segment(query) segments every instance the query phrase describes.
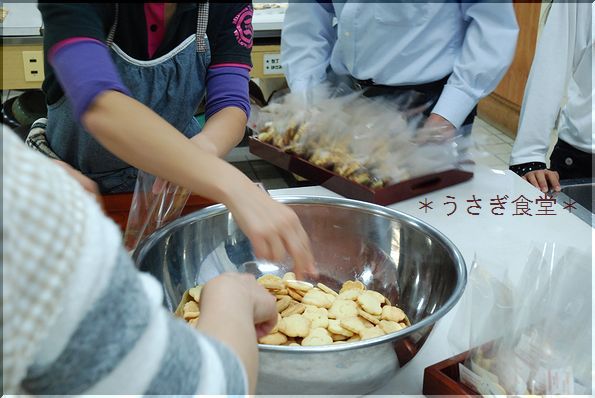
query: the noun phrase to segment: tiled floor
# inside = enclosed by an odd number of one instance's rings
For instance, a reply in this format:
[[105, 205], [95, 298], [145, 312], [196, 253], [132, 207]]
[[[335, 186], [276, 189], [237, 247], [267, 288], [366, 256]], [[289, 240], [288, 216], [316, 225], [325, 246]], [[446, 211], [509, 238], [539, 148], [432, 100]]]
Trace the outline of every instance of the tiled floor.
[[[512, 149], [513, 139], [481, 119], [476, 118], [474, 123], [471, 137], [474, 144], [472, 155], [476, 163], [484, 165], [494, 169], [508, 169], [508, 165], [510, 154]], [[256, 156], [250, 154], [247, 147], [237, 147], [226, 159], [229, 161], [254, 181], [262, 182], [266, 189], [274, 189], [308, 185], [308, 182], [298, 182], [291, 174], [255, 157]]]
[[511, 151], [514, 140], [505, 134], [481, 119], [476, 118], [474, 122], [472, 133], [472, 138], [475, 144], [475, 149], [473, 152], [475, 162], [496, 169], [508, 169], [508, 165]]

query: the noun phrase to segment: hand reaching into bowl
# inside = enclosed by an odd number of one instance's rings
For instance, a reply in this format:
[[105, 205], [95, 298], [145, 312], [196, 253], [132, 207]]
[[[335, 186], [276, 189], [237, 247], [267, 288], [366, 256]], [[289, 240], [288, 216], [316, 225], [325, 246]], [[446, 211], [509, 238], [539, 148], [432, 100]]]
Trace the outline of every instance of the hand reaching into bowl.
[[248, 180], [248, 183], [237, 187], [237, 193], [230, 195], [228, 200], [224, 202], [234, 217], [237, 224], [251, 241], [255, 256], [276, 262], [283, 260], [287, 252], [291, 256], [294, 262], [293, 269], [298, 279], [306, 279], [306, 275], [316, 278], [318, 274], [315, 267], [309, 239], [295, 212], [289, 207], [274, 200], [270, 196]]
[[245, 368], [248, 376], [250, 394], [254, 393], [258, 369], [258, 356], [257, 339], [267, 334], [275, 326], [277, 319], [276, 300], [266, 289], [256, 282], [254, 276], [248, 274], [230, 273], [225, 273], [209, 281], [202, 290], [200, 297], [200, 318], [198, 322], [198, 327], [201, 332], [212, 336], [224, 343], [239, 357]]

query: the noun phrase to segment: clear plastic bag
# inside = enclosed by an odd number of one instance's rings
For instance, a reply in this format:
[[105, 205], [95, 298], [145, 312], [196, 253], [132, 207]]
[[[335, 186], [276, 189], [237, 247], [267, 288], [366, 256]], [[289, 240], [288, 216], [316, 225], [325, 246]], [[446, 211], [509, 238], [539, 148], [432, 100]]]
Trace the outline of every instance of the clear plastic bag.
[[158, 229], [179, 217], [190, 195], [190, 191], [174, 184], [157, 178], [149, 173], [139, 170], [132, 201], [127, 224], [124, 236], [124, 245], [132, 252], [136, 249], [139, 243], [146, 237]]
[[474, 262], [469, 278], [466, 297], [451, 329], [449, 338], [452, 343], [456, 336], [465, 336], [469, 341], [470, 353], [460, 371], [462, 381], [484, 396], [503, 394], [514, 395], [589, 394], [591, 390], [591, 350], [592, 322], [591, 255], [572, 248], [562, 248], [552, 242], [541, 246], [535, 245], [525, 266], [518, 277], [513, 278], [507, 273], [497, 277], [487, 271], [481, 264], [481, 259]]
[[460, 167], [464, 157], [469, 155], [468, 147], [471, 140], [467, 131], [454, 131], [441, 126], [420, 128], [426, 117], [422, 114], [430, 104], [419, 104], [419, 93], [413, 91], [388, 98], [383, 97], [367, 98], [359, 91], [355, 92], [345, 85], [333, 86], [329, 84], [321, 84], [304, 93], [290, 93], [276, 98], [263, 108], [253, 110], [249, 124], [259, 140], [273, 145], [286, 152], [295, 154], [317, 165], [328, 169], [356, 182], [376, 188], [400, 182], [404, 180]]

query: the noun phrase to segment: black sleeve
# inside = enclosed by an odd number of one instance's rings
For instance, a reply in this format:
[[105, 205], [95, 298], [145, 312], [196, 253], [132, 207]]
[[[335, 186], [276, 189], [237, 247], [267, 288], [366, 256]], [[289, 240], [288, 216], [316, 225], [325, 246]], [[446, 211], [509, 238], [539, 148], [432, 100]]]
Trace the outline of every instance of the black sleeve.
[[252, 66], [251, 61], [251, 50], [253, 42], [253, 29], [252, 25], [253, 9], [251, 3], [211, 3], [209, 20], [207, 32], [211, 49], [211, 65], [229, 63], [242, 64]]
[[39, 2], [38, 7], [42, 16], [44, 30], [43, 34], [44, 38], [44, 48], [47, 53], [54, 45], [66, 39], [77, 37], [87, 37], [99, 40], [105, 42], [108, 28], [106, 25], [109, 19], [108, 13], [113, 13], [109, 4], [77, 3], [45, 3]]

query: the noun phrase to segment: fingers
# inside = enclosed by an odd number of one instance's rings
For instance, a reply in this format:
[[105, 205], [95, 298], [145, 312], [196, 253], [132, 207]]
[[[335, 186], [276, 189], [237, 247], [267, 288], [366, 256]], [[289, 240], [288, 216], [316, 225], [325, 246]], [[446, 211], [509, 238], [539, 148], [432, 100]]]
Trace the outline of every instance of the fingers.
[[293, 233], [291, 238], [285, 240], [285, 245], [290, 255], [294, 261], [294, 268], [293, 270], [297, 279], [306, 279], [306, 275], [313, 277], [318, 277], [318, 272], [314, 265], [314, 260], [309, 239], [306, 233], [300, 225], [298, 225], [298, 230]]
[[537, 188], [541, 188], [539, 186], [539, 184], [533, 172], [531, 172], [524, 175], [523, 178], [527, 180], [529, 183]]
[[527, 173], [521, 177], [546, 194], [550, 188], [558, 192], [559, 192], [561, 188], [559, 182], [559, 175], [556, 171], [548, 170], [535, 170]]
[[554, 191], [559, 192], [560, 192], [561, 188], [559, 181], [559, 176], [558, 172], [549, 170], [545, 173], [550, 183], [550, 185]]
[[548, 184], [546, 180], [545, 172], [541, 170], [535, 172], [535, 176], [537, 180], [539, 186], [537, 187], [544, 193], [548, 191]]
[[319, 275], [315, 267], [309, 239], [298, 218], [295, 212], [288, 207], [271, 200], [272, 205], [271, 208], [267, 208], [267, 214], [270, 218], [267, 223], [266, 218], [260, 219], [258, 225], [250, 230], [248, 234], [256, 257], [265, 259], [276, 262], [283, 261], [287, 252], [293, 260], [294, 264], [294, 271], [298, 278], [303, 278], [307, 275], [315, 276]]

